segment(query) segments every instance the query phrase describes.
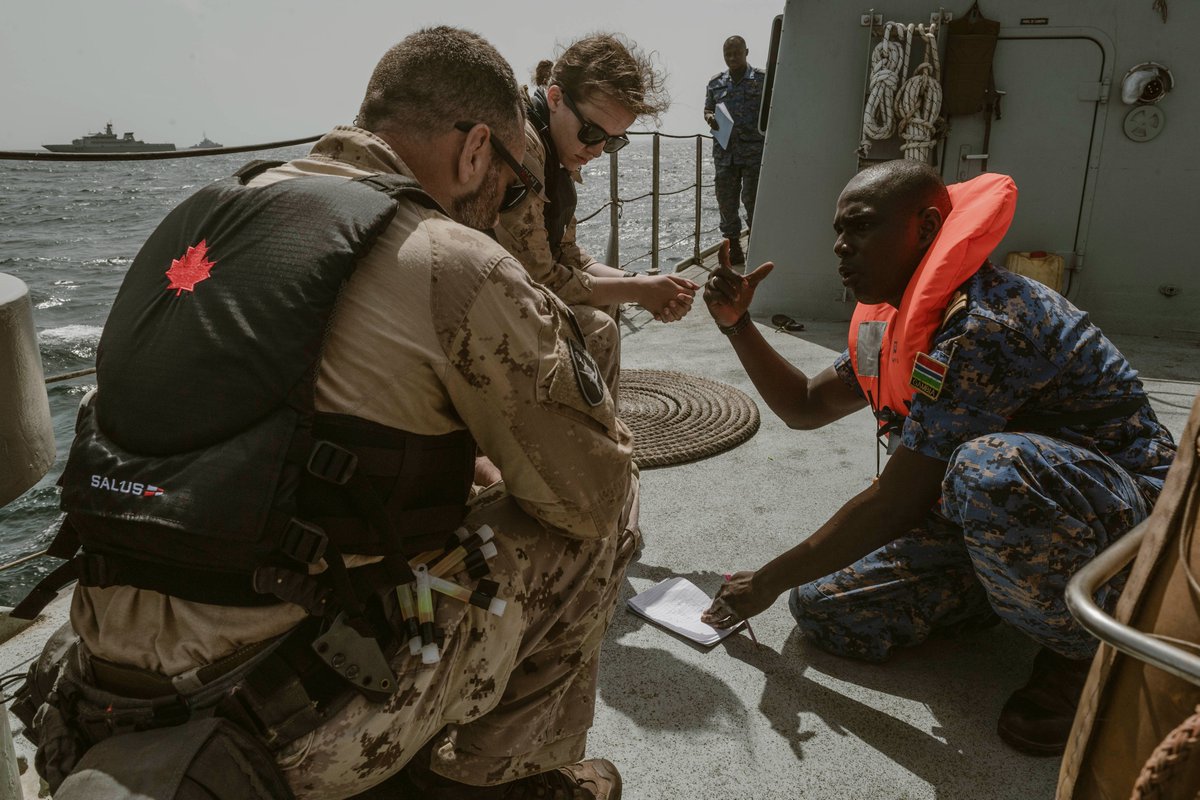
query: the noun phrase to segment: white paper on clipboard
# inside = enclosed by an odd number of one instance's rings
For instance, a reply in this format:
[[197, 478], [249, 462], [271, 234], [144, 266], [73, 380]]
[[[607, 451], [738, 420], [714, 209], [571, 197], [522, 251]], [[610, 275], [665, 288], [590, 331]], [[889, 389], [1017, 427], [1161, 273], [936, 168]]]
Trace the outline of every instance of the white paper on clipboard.
[[727, 149], [733, 129], [734, 123], [732, 117], [724, 103], [718, 103], [715, 107], [715, 117], [719, 127], [713, 131], [713, 135], [722, 149]]

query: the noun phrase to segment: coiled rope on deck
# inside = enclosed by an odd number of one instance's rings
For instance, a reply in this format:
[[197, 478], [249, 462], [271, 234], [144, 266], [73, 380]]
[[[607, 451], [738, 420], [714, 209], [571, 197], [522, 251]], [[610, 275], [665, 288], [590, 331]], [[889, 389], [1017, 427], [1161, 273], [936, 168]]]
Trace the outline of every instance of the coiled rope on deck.
[[924, 40], [925, 48], [924, 60], [916, 68], [913, 75], [904, 84], [896, 100], [896, 114], [900, 117], [897, 127], [904, 142], [901, 146], [905, 158], [929, 163], [934, 145], [940, 136], [940, 113], [942, 102], [942, 89], [940, 83], [940, 66], [937, 50], [937, 24], [927, 26], [916, 25], [915, 33]]

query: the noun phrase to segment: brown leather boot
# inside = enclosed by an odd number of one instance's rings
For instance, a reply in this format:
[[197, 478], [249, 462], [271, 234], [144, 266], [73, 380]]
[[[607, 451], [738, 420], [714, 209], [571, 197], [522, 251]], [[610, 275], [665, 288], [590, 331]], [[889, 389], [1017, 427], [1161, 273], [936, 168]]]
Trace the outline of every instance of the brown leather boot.
[[1074, 717], [1091, 664], [1091, 659], [1073, 660], [1043, 647], [1034, 659], [1033, 671], [1027, 684], [1012, 694], [1003, 707], [997, 725], [998, 734], [1003, 741], [1020, 752], [1036, 756], [1057, 756], [1063, 754], [1072, 726]]
[[480, 787], [459, 783], [433, 773], [425, 763], [412, 763], [402, 772], [374, 790], [357, 797], [366, 800], [480, 800], [621, 800], [621, 778], [615, 766], [605, 759], [591, 759], [499, 785]]
[[507, 800], [620, 800], [622, 785], [619, 773], [614, 765], [606, 759], [591, 759], [528, 777], [505, 785], [508, 790], [501, 796]]

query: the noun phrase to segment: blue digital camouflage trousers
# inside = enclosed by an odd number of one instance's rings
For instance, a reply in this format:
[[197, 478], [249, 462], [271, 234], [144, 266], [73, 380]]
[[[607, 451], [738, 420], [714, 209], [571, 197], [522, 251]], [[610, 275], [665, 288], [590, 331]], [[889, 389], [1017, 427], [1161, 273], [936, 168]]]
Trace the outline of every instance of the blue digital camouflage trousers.
[[[1042, 644], [1069, 658], [1090, 658], [1098, 644], [1071, 616], [1063, 598], [1068, 579], [1085, 563], [1148, 515], [1161, 482], [1133, 475], [1098, 453], [1039, 434], [1000, 433], [980, 437], [957, 448], [948, 464], [939, 508], [925, 523], [845, 569], [792, 590], [789, 604], [802, 632], [812, 643], [835, 654], [875, 661], [885, 660], [893, 648], [919, 644], [936, 630], [968, 627], [1000, 618]], [[1124, 581], [1124, 573], [1099, 591], [1096, 602], [1111, 611]]]
[[739, 196], [742, 204], [745, 208], [747, 228], [752, 226], [760, 168], [758, 163], [751, 165], [732, 164], [715, 166], [715, 189], [720, 217], [720, 231], [725, 238], [735, 241], [740, 237], [742, 228], [738, 212]]

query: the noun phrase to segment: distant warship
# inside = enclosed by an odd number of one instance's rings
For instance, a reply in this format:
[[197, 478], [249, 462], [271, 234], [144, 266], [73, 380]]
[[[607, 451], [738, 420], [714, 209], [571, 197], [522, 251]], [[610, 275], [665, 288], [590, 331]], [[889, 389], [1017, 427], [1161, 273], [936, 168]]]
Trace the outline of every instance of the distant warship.
[[135, 139], [133, 132], [126, 132], [120, 138], [113, 132], [112, 123], [108, 122], [103, 133], [93, 133], [73, 140], [71, 144], [47, 144], [42, 147], [53, 152], [82, 153], [115, 153], [173, 151], [177, 148], [173, 143], [148, 143]]
[[206, 134], [204, 134], [202, 140], [197, 144], [185, 149], [189, 150], [219, 148], [224, 146], [220, 143], [215, 142], [207, 138]]

